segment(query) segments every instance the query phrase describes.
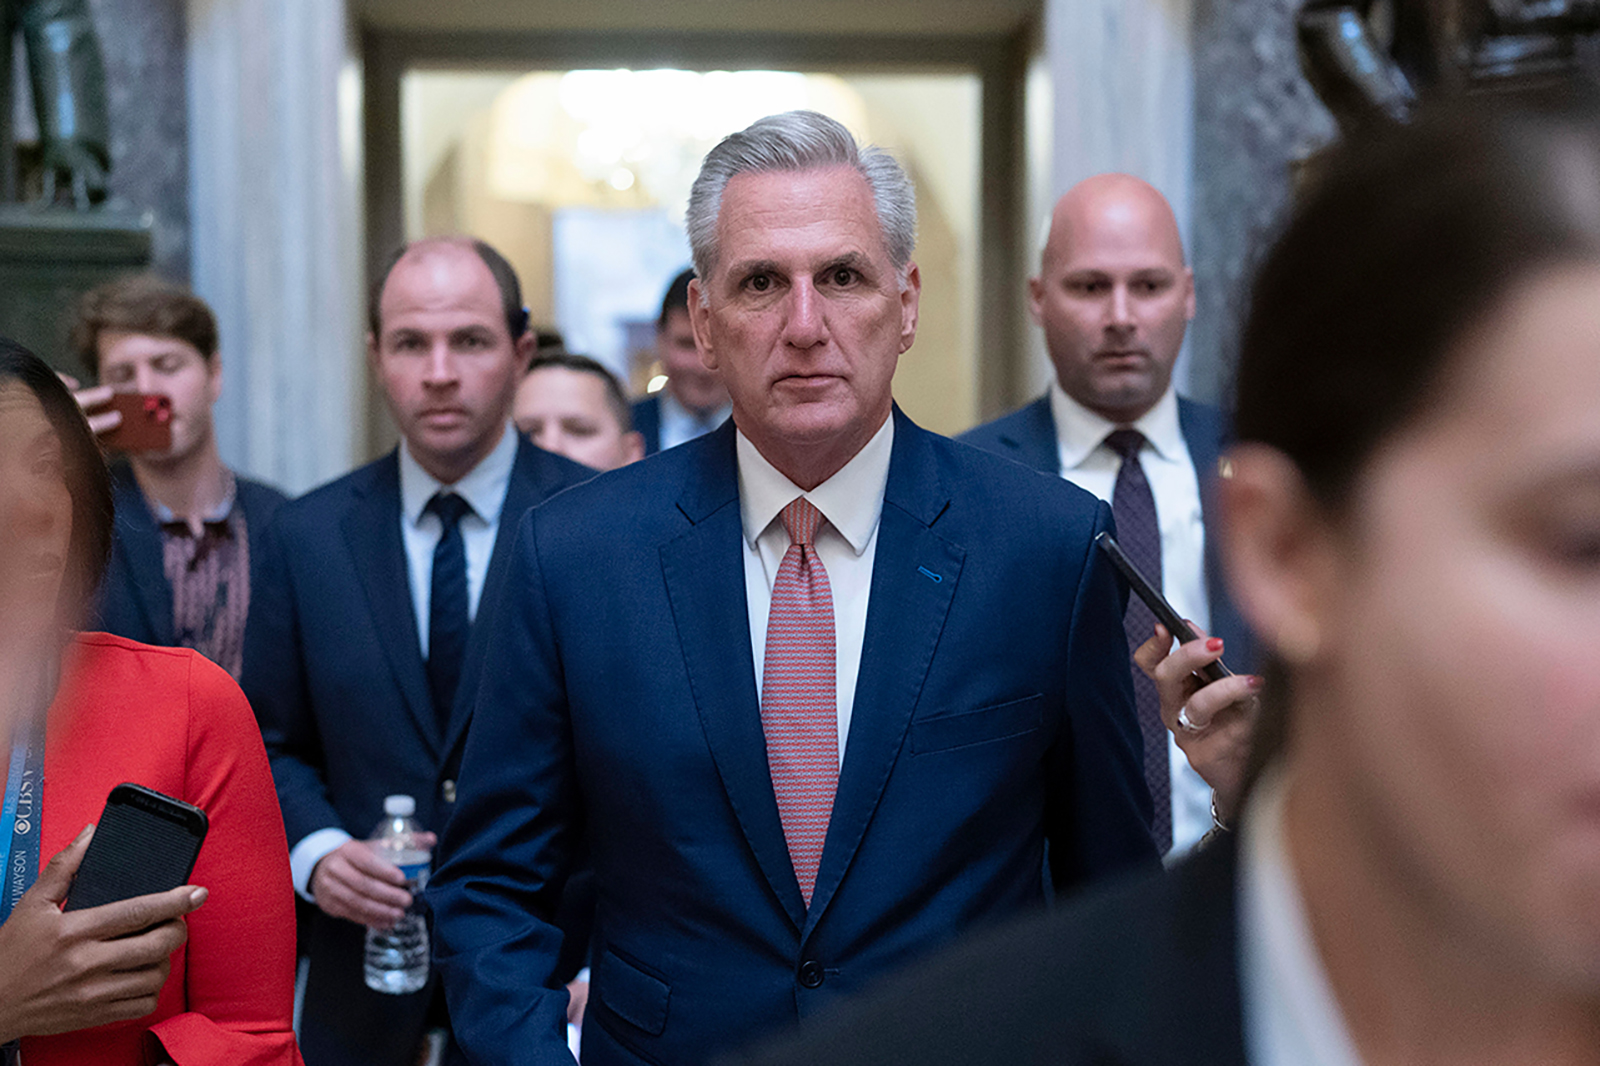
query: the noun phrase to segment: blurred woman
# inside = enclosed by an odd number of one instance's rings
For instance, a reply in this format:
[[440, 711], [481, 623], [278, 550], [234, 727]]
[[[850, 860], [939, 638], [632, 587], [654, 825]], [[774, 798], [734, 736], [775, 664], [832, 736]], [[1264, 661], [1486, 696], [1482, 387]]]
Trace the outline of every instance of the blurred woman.
[[[0, 742], [7, 757], [3, 880], [0, 899], [0, 1039], [8, 1064], [19, 1050], [25, 1064], [90, 1066], [169, 1062], [182, 1066], [299, 1063], [290, 1024], [294, 925], [286, 843], [263, 747], [249, 706], [226, 673], [191, 651], [153, 648], [106, 635], [72, 632], [91, 601], [108, 557], [112, 517], [108, 476], [98, 448], [71, 394], [45, 364], [13, 342], [0, 340]], [[205, 809], [211, 824], [189, 886], [69, 913], [60, 910], [110, 789], [133, 781]]]
[[[1255, 784], [1244, 797], [1240, 828], [1167, 873], [962, 949], [795, 1053], [760, 1061], [971, 1063], [1600, 1063], [1600, 358], [1600, 132], [1583, 115], [1498, 115], [1479, 102], [1475, 112], [1427, 117], [1414, 128], [1353, 140], [1303, 202], [1258, 274], [1238, 372], [1237, 436], [1221, 534], [1238, 605], [1277, 658], [1262, 692]], [[1242, 683], [1200, 697], [1183, 679], [1218, 652], [1202, 641], [1145, 656], [1162, 680], [1171, 718], [1190, 695], [1189, 729], [1234, 747], [1246, 722]]]

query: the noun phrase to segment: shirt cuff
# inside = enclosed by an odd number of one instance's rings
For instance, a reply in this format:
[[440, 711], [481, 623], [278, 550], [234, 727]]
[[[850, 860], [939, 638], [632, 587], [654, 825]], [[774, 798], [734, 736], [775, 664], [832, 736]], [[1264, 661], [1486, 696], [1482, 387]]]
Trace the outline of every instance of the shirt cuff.
[[318, 861], [354, 837], [341, 828], [331, 827], [312, 832], [296, 844], [289, 855], [293, 886], [297, 894], [308, 902], [314, 902], [310, 887], [311, 878]]

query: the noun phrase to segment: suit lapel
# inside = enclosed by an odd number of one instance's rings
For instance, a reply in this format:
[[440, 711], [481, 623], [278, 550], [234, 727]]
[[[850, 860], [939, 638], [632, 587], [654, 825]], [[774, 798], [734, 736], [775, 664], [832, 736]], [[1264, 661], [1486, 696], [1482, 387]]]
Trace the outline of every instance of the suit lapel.
[[392, 452], [374, 468], [372, 479], [354, 490], [359, 498], [340, 524], [367, 598], [374, 629], [405, 703], [436, 758], [440, 739], [416, 628], [416, 615], [410, 591], [408, 568], [400, 530], [400, 498], [397, 454]]
[[700, 440], [683, 446], [701, 452], [678, 506], [693, 528], [660, 548], [662, 571], [690, 685], [708, 745], [738, 821], [760, 867], [797, 930], [804, 924], [805, 910], [781, 826], [767, 761], [749, 641], [749, 621], [742, 560], [742, 529], [737, 482], [733, 427], [731, 422]]
[[454, 752], [469, 722], [475, 701], [477, 684], [504, 581], [504, 573], [509, 564], [519, 524], [525, 513], [544, 499], [545, 494], [536, 476], [533, 446], [519, 435], [518, 447], [496, 533], [495, 541], [465, 653], [461, 684], [452, 708], [449, 724], [441, 751], [447, 754]]
[[115, 539], [115, 549], [122, 555], [138, 606], [144, 617], [153, 643], [175, 644], [175, 625], [173, 615], [172, 590], [165, 573], [161, 532], [129, 466], [119, 463], [113, 470], [114, 506], [119, 535]]
[[850, 728], [821, 863], [806, 926], [807, 934], [821, 917], [853, 859], [901, 751], [903, 739], [919, 699], [961, 573], [965, 552], [930, 529], [950, 503], [938, 476], [928, 434], [896, 411], [895, 441], [877, 538], [868, 612]]

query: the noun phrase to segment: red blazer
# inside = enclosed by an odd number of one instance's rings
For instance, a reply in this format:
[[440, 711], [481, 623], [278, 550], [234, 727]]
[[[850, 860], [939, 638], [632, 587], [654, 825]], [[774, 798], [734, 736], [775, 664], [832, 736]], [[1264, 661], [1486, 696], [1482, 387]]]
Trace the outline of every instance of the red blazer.
[[208, 901], [188, 918], [188, 942], [175, 955], [155, 1012], [140, 1020], [22, 1041], [22, 1060], [30, 1066], [119, 1066], [171, 1060], [179, 1066], [298, 1066], [301, 1061], [291, 1028], [295, 924], [286, 839], [261, 738], [248, 702], [226, 672], [191, 650], [152, 647], [102, 633], [80, 634], [65, 652], [61, 685], [48, 717], [43, 792], [41, 863], [67, 845], [84, 826], [97, 820], [110, 789], [124, 781], [135, 782], [192, 803], [207, 812], [211, 824], [191, 881], [210, 890]]

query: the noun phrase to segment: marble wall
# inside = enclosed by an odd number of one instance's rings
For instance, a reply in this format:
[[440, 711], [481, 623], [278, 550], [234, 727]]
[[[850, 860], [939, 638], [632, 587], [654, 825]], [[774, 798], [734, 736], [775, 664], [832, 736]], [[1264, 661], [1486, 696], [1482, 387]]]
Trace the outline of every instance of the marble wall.
[[91, 0], [90, 7], [104, 48], [110, 109], [112, 172], [110, 182], [112, 196], [153, 214], [152, 252], [155, 268], [172, 279], [187, 280], [190, 269], [190, 246], [186, 100], [184, 60], [186, 35], [184, 0]]
[[1199, 399], [1224, 399], [1231, 381], [1252, 266], [1289, 205], [1292, 162], [1328, 142], [1335, 134], [1334, 123], [1300, 73], [1294, 37], [1294, 18], [1302, 0], [1195, 0], [1193, 46], [1195, 80], [1193, 182], [1190, 240], [1197, 290], [1197, 314], [1189, 335], [1191, 365], [1188, 391]]

